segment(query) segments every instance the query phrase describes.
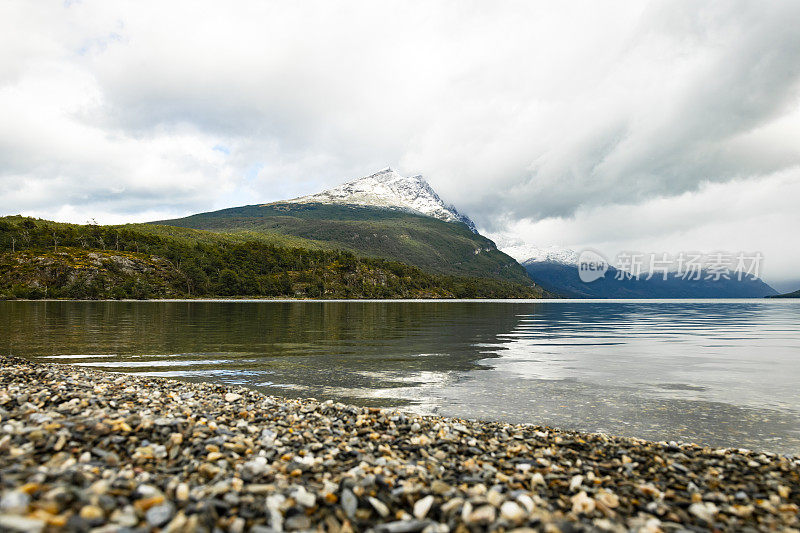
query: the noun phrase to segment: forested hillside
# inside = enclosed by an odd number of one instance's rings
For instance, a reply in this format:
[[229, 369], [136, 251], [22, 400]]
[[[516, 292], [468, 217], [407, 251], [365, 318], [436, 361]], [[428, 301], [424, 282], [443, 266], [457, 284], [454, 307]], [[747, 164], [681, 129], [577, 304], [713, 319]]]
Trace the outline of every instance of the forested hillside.
[[490, 239], [475, 233], [464, 223], [445, 221], [395, 208], [354, 205], [332, 205], [316, 203], [275, 203], [263, 205], [251, 205], [198, 214], [179, 219], [160, 221], [156, 224], [198, 229], [233, 235], [245, 234], [264, 239], [293, 239], [316, 246], [342, 249], [358, 254], [403, 262], [431, 273], [489, 278], [526, 284], [532, 284], [524, 269], [515, 260], [499, 250]]
[[0, 296], [11, 298], [144, 298], [225, 296], [340, 298], [539, 297], [543, 294], [538, 288], [504, 281], [426, 273], [418, 268], [380, 258], [362, 257], [346, 251], [294, 246], [302, 240], [249, 236], [245, 233], [230, 236], [201, 231], [146, 225], [107, 226], [66, 224], [21, 217], [0, 217]]

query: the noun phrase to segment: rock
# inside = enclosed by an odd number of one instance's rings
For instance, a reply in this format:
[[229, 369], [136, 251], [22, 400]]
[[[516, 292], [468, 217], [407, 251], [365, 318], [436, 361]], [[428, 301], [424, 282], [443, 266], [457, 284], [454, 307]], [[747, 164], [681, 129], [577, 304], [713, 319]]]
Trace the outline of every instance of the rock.
[[351, 518], [355, 516], [355, 514], [358, 504], [357, 498], [355, 496], [349, 489], [343, 489], [341, 496], [341, 504], [344, 511], [347, 516]]
[[40, 520], [28, 518], [13, 514], [0, 514], [0, 531], [27, 533], [38, 533], [44, 530], [46, 523]]
[[137, 525], [139, 520], [133, 507], [134, 506], [128, 505], [120, 509], [114, 510], [109, 517], [109, 521], [122, 527], [127, 528], [131, 528]]
[[402, 520], [381, 524], [375, 527], [375, 533], [415, 533], [423, 530], [431, 522], [418, 520]]
[[[188, 520], [183, 512], [178, 512], [163, 529], [161, 533], [178, 533], [183, 531], [187, 529]], [[233, 530], [233, 524], [229, 528], [229, 533], [242, 533], [241, 530], [237, 532]]]
[[500, 517], [512, 523], [520, 523], [526, 518], [528, 513], [517, 503], [509, 501], [505, 501], [500, 508]]
[[484, 525], [489, 524], [495, 521], [496, 515], [495, 507], [487, 504], [476, 509], [469, 514], [466, 519], [466, 523], [473, 525], [481, 524]]
[[27, 513], [31, 499], [29, 495], [20, 491], [7, 491], [0, 499], [0, 512], [12, 514], [23, 514]]
[[450, 528], [447, 524], [443, 523], [430, 523], [423, 528], [422, 533], [450, 533]]
[[572, 507], [572, 512], [579, 514], [589, 514], [593, 512], [596, 506], [595, 500], [588, 496], [585, 491], [582, 491], [576, 495], [571, 497]]
[[274, 528], [261, 525], [256, 525], [249, 529], [249, 533], [280, 533], [280, 530], [274, 529]]
[[104, 511], [100, 507], [93, 505], [88, 505], [81, 508], [80, 513], [80, 517], [87, 521], [91, 523], [102, 521], [105, 517]]
[[270, 526], [275, 530], [280, 531], [283, 529], [283, 513], [281, 512], [281, 508], [286, 499], [282, 494], [273, 494], [266, 497], [266, 506], [269, 517]]
[[314, 507], [316, 503], [316, 496], [307, 491], [303, 486], [300, 486], [294, 491], [293, 496], [297, 503], [302, 506], [308, 508]]
[[235, 517], [230, 523], [228, 529], [228, 533], [244, 533], [246, 525], [245, 519], [241, 517]]
[[241, 399], [242, 395], [235, 393], [226, 393], [224, 398], [226, 402], [231, 403]]
[[533, 512], [535, 507], [535, 504], [532, 498], [526, 494], [521, 494], [515, 499], [525, 510], [529, 514]]
[[581, 484], [583, 483], [584, 477], [583, 475], [576, 475], [571, 479], [569, 487], [569, 492], [573, 492], [579, 488], [580, 488]]
[[272, 447], [276, 438], [276, 433], [268, 429], [264, 429], [261, 433], [260, 438], [261, 444], [267, 448]]
[[504, 500], [503, 495], [499, 492], [495, 490], [491, 490], [486, 493], [486, 498], [489, 504], [495, 507], [500, 507]]
[[285, 520], [285, 528], [290, 531], [305, 530], [310, 529], [311, 525], [310, 519], [306, 515], [302, 514], [295, 514]]
[[247, 462], [242, 465], [242, 475], [251, 479], [263, 474], [269, 470], [269, 466], [265, 457], [259, 456], [250, 461]]
[[189, 486], [185, 483], [179, 483], [175, 490], [175, 498], [177, 501], [184, 502], [188, 501], [190, 494]]
[[164, 502], [164, 498], [162, 494], [158, 494], [153, 496], [142, 498], [135, 501], [133, 505], [135, 509], [141, 512], [145, 512], [155, 505], [158, 505]]
[[431, 482], [431, 489], [435, 494], [442, 495], [450, 491], [452, 487], [448, 484], [440, 480], [436, 479]]
[[169, 502], [157, 505], [156, 505], [147, 510], [145, 516], [148, 523], [154, 527], [160, 527], [168, 522], [172, 518], [175, 513], [175, 508], [173, 504]]
[[714, 519], [718, 512], [718, 508], [714, 503], [708, 502], [703, 502], [701, 503], [694, 503], [688, 507], [689, 512], [709, 524], [713, 523]]
[[456, 511], [459, 507], [463, 505], [464, 501], [462, 498], [453, 498], [441, 506], [441, 512], [446, 515], [447, 515], [452, 511]]
[[595, 499], [610, 509], [613, 509], [619, 506], [619, 499], [614, 493], [603, 491], [597, 495]]
[[198, 470], [202, 475], [208, 479], [212, 479], [220, 473], [221, 469], [217, 466], [210, 463], [204, 463], [200, 465]]
[[390, 513], [388, 506], [378, 499], [373, 497], [369, 497], [368, 500], [371, 505], [382, 518], [386, 518]]
[[415, 503], [413, 507], [413, 514], [417, 519], [421, 520], [425, 518], [429, 511], [434, 501], [434, 497], [431, 495], [429, 495], [423, 498], [422, 498]]

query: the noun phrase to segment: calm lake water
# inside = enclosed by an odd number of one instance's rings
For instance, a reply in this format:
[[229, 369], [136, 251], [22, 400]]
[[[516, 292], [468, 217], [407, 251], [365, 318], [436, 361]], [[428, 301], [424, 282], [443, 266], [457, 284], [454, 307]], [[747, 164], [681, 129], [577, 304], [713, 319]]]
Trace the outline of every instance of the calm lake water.
[[243, 385], [278, 395], [334, 399], [357, 404], [398, 407], [423, 413], [546, 425], [663, 440], [693, 441], [714, 445], [800, 453], [800, 301], [783, 300], [729, 301], [608, 301], [506, 302], [490, 301], [360, 302], [0, 302], [0, 352], [43, 361], [67, 363], [126, 373]]

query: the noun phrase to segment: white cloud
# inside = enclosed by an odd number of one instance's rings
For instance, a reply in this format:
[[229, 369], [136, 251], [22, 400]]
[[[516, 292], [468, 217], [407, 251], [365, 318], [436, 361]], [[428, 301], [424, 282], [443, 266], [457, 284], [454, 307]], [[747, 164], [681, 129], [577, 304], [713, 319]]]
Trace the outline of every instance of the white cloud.
[[794, 246], [792, 234], [800, 227], [800, 211], [796, 207], [796, 199], [800, 193], [800, 169], [795, 168], [755, 180], [740, 180], [724, 183], [705, 183], [697, 191], [669, 197], [658, 197], [636, 204], [623, 205], [619, 204], [582, 208], [571, 217], [554, 217], [536, 220], [524, 219], [510, 222], [507, 229], [491, 236], [502, 245], [531, 242], [579, 250], [590, 248], [597, 249], [612, 260], [621, 251], [677, 254], [681, 252], [761, 252], [764, 257], [761, 275], [768, 280], [798, 279], [797, 266], [800, 262], [800, 251]]
[[[796, 30], [800, 4], [792, 2], [570, 2], [343, 2], [263, 3], [85, 1], [54, 5], [12, 0], [3, 4], [0, 33], [0, 213], [28, 213], [81, 222], [94, 215], [99, 221], [141, 220], [302, 195], [388, 165], [426, 175], [437, 190], [491, 232], [515, 228], [524, 234], [554, 236], [542, 231], [557, 219], [559, 231], [586, 239], [581, 220], [593, 212], [600, 220], [624, 210], [651, 222], [652, 205], [664, 202], [663, 217], [721, 183], [733, 203], [776, 179], [796, 179], [800, 162], [800, 34]], [[743, 248], [754, 231], [791, 241], [793, 210], [776, 195], [770, 213], [738, 234]], [[691, 213], [697, 241], [731, 237], [718, 229], [732, 217], [716, 208], [704, 218]], [[653, 222], [644, 224], [647, 239], [668, 239]], [[798, 259], [775, 259], [787, 273]]]

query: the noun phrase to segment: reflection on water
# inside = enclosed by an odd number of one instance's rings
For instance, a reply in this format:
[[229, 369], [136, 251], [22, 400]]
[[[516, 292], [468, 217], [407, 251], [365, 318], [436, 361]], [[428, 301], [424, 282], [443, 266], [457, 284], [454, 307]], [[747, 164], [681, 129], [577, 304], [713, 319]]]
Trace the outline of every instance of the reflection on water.
[[328, 398], [369, 405], [400, 406], [427, 413], [524, 422], [669, 440], [688, 440], [720, 445], [800, 453], [800, 399], [796, 385], [800, 376], [800, 304], [790, 301], [548, 302], [437, 302], [0, 302], [0, 350], [5, 354], [138, 374], [246, 385], [277, 395]]

